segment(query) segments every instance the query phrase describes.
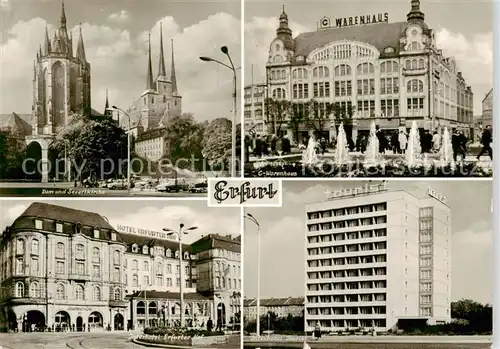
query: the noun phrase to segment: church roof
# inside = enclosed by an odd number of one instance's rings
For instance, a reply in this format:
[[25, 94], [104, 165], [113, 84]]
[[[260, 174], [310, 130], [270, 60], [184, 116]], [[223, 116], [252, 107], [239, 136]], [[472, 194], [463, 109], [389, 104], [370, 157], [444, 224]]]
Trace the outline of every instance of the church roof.
[[399, 39], [404, 33], [407, 22], [397, 22], [395, 23], [379, 23], [367, 25], [348, 27], [322, 29], [312, 32], [301, 33], [295, 39], [295, 56], [301, 55], [306, 57], [314, 50], [322, 47], [332, 42], [345, 40], [350, 41], [357, 41], [372, 45], [382, 53], [386, 47], [394, 47], [395, 53], [399, 53]]
[[32, 135], [32, 128], [28, 121], [25, 120], [30, 120], [31, 114], [18, 114], [14, 112], [10, 114], [0, 114], [0, 130], [7, 130], [13, 134]]

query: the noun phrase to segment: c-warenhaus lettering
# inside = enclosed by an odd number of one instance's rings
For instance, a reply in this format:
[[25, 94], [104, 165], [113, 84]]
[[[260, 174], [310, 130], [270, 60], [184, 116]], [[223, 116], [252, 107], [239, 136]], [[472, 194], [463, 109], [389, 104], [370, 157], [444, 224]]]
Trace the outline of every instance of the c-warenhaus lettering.
[[335, 21], [337, 27], [343, 27], [359, 25], [370, 24], [380, 23], [384, 22], [388, 22], [388, 17], [389, 19], [388, 13], [380, 13], [382, 14], [373, 15], [355, 16], [351, 17], [337, 18]]
[[263, 199], [267, 196], [271, 200], [279, 191], [274, 189], [273, 183], [271, 183], [266, 186], [253, 186], [249, 181], [245, 182], [239, 186], [229, 186], [227, 181], [220, 181], [215, 184], [215, 191], [213, 195], [215, 199], [219, 204], [228, 199], [234, 199], [239, 197], [239, 204], [242, 204], [252, 199]]

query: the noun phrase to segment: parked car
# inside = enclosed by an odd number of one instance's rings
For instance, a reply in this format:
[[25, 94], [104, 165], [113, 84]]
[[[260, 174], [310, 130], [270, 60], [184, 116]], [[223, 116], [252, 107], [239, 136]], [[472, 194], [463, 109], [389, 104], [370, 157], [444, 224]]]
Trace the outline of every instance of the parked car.
[[120, 190], [127, 189], [127, 181], [125, 180], [113, 180], [112, 182], [108, 183], [107, 188], [113, 190]]
[[208, 184], [205, 182], [201, 183], [197, 183], [193, 185], [190, 186], [189, 191], [192, 193], [207, 193], [207, 190]]

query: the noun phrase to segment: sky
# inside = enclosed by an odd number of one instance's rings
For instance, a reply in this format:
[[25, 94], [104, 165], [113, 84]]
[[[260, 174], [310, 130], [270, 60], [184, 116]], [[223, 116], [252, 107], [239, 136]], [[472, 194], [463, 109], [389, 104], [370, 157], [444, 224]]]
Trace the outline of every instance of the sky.
[[[268, 0], [264, 1], [246, 0], [245, 14], [245, 82], [251, 83], [253, 66], [253, 81], [257, 83], [265, 80], [265, 64], [268, 57], [269, 45], [275, 37], [283, 4], [289, 19], [289, 25], [294, 37], [303, 32], [316, 31], [318, 21], [323, 17], [338, 18], [360, 15], [389, 13], [389, 22], [406, 21], [406, 15], [410, 9], [410, 0], [391, 0], [387, 1], [373, 0], [368, 1], [352, 0], [335, 0], [289, 1]], [[493, 35], [493, 6], [491, 0], [422, 0], [421, 9], [424, 13], [426, 22], [430, 28], [435, 30], [438, 48], [442, 49], [445, 56], [453, 56], [467, 83], [471, 85], [474, 96], [474, 115], [482, 115], [481, 102], [492, 87], [493, 73]]]
[[[446, 197], [451, 210], [452, 228], [452, 244], [451, 259], [452, 263], [451, 282], [452, 301], [468, 298], [484, 303], [492, 304], [494, 286], [493, 261], [494, 255], [491, 206], [492, 182], [472, 180], [466, 181], [388, 181], [388, 188], [393, 189], [404, 189], [420, 198], [424, 196], [429, 186], [436, 192]], [[250, 213], [259, 221], [261, 228], [261, 289], [260, 294], [262, 298], [271, 297], [304, 296], [304, 248], [305, 204], [327, 200], [327, 191], [363, 186], [367, 181], [333, 181], [329, 182], [297, 181], [283, 182], [283, 204], [281, 208], [249, 208], [245, 211]], [[255, 257], [257, 253], [257, 229], [249, 220], [245, 220], [244, 249], [244, 296], [251, 298], [256, 296], [257, 267]], [[371, 181], [375, 184], [380, 181]]]
[[[192, 243], [203, 235], [214, 234], [239, 236], [241, 231], [240, 208], [208, 208], [205, 200], [94, 200], [63, 200], [53, 199], [51, 200], [37, 200], [37, 201], [86, 211], [95, 212], [107, 218], [112, 226], [116, 228], [118, 224], [132, 227], [161, 232], [163, 228], [176, 229], [180, 223], [184, 223], [186, 228], [194, 226], [199, 227], [183, 237], [183, 242]], [[0, 200], [0, 233], [28, 208], [34, 200]]]
[[[183, 100], [183, 112], [192, 112], [197, 120], [211, 120], [221, 117], [232, 118], [232, 80], [233, 74], [230, 70], [215, 63], [200, 61], [199, 56], [208, 56], [229, 64], [227, 57], [220, 50], [221, 46], [226, 45], [236, 67], [240, 67], [241, 53], [240, 0], [209, 1], [129, 0], [65, 0], [65, 5], [68, 31], [73, 33], [75, 53], [79, 24], [81, 23], [87, 59], [91, 65], [92, 108], [100, 112], [104, 110], [106, 89], [109, 90], [110, 104], [126, 109], [146, 90], [148, 33], [151, 32], [153, 76], [158, 74], [159, 46], [159, 26], [162, 21], [167, 75], [170, 75], [170, 40], [174, 39], [175, 63], [178, 88]], [[49, 28], [49, 38], [57, 26], [61, 11], [61, 0], [26, 1], [22, 0], [0, 0], [0, 105], [0, 113], [30, 113], [32, 104], [32, 87], [33, 65], [39, 45], [44, 43], [45, 25]]]

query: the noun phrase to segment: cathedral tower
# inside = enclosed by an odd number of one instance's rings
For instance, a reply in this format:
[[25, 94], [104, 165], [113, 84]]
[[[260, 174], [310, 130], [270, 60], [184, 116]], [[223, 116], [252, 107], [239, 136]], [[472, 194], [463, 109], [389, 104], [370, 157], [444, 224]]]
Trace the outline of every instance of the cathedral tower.
[[49, 38], [48, 30], [46, 27], [44, 45], [38, 51], [34, 69], [33, 88], [33, 103], [32, 108], [33, 120], [33, 135], [52, 135], [58, 132], [70, 122], [72, 114], [81, 114], [90, 115], [90, 82], [90, 65], [86, 59], [82, 32], [80, 26], [76, 56], [73, 55], [73, 42], [72, 35], [68, 35], [64, 3], [62, 3], [61, 13], [58, 26], [53, 35], [52, 42]]

